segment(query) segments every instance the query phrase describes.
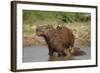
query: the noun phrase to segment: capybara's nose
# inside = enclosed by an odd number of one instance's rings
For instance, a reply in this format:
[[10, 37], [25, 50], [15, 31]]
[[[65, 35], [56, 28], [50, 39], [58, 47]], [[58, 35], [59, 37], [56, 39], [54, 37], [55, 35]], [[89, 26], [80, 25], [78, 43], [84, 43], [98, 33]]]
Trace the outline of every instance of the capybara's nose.
[[42, 27], [38, 27], [36, 30], [36, 32], [43, 32], [43, 28]]

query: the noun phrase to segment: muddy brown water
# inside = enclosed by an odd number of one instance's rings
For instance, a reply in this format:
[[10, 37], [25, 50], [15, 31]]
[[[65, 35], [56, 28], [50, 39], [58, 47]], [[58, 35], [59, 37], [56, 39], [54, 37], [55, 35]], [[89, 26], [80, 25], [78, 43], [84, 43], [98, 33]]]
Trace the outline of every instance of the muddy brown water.
[[83, 50], [86, 54], [85, 55], [77, 56], [72, 56], [66, 57], [68, 56], [63, 57], [59, 57], [53, 56], [55, 57], [49, 57], [48, 52], [48, 47], [46, 46], [29, 46], [31, 47], [27, 47], [23, 48], [22, 59], [23, 62], [39, 62], [52, 61], [59, 61], [60, 59], [60, 61], [64, 60], [68, 61], [66, 60], [81, 60], [90, 59], [91, 57], [91, 48], [88, 46], [77, 46], [80, 47], [82, 51]]

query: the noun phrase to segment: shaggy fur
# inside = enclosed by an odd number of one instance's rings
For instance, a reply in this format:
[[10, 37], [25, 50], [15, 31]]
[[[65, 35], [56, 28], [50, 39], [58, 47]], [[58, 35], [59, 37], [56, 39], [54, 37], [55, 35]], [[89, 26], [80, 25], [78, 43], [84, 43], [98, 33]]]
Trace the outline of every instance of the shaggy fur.
[[36, 30], [38, 36], [40, 36], [44, 37], [44, 38], [48, 45], [49, 51], [49, 56], [53, 56], [53, 53], [56, 52], [57, 52], [59, 56], [67, 55], [66, 54], [66, 52], [65, 54], [64, 49], [67, 49], [74, 46], [74, 40], [75, 40], [74, 36], [72, 32], [69, 28], [62, 26], [64, 27], [57, 26], [56, 28], [52, 28], [54, 27], [50, 25], [46, 25], [42, 26], [38, 26]]

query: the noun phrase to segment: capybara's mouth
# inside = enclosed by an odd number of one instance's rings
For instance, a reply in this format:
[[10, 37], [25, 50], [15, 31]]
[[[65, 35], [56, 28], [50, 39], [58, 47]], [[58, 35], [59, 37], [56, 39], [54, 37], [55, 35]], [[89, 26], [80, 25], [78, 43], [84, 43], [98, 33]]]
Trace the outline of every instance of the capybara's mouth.
[[40, 32], [36, 32], [37, 37], [38, 36], [42, 36], [42, 33]]
[[37, 34], [35, 35], [40, 36], [40, 33], [38, 32], [35, 33]]

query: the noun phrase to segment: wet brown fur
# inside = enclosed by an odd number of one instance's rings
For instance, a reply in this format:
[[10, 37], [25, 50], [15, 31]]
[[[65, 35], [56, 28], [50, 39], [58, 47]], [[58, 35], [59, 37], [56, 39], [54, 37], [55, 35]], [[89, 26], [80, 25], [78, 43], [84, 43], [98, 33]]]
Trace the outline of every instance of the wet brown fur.
[[65, 54], [64, 49], [67, 49], [74, 46], [74, 41], [75, 39], [73, 34], [71, 30], [68, 28], [64, 26], [60, 27], [62, 26], [57, 26], [56, 28], [52, 28], [54, 27], [50, 25], [43, 25], [45, 26], [41, 26], [37, 27], [36, 32], [37, 30], [37, 35], [44, 37], [48, 45], [49, 51], [49, 56], [53, 56], [53, 53], [56, 52], [57, 52], [59, 56], [66, 55], [66, 52]]

